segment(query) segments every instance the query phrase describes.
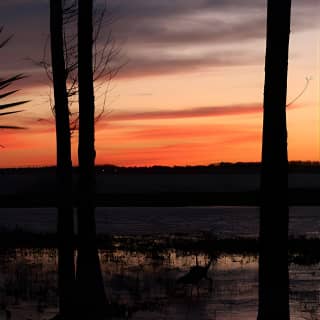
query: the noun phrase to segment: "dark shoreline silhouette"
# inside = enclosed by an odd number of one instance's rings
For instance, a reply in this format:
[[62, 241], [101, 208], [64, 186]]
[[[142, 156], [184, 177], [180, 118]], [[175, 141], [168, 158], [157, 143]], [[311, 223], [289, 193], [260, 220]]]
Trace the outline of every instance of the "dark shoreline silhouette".
[[[259, 179], [260, 165], [256, 163], [244, 163], [232, 164], [224, 164], [204, 166], [174, 167], [127, 168], [112, 166], [96, 166], [95, 170], [97, 179], [95, 200], [97, 206], [203, 206], [217, 205], [244, 206], [258, 206], [260, 197], [259, 188]], [[0, 207], [51, 207], [56, 206], [57, 195], [55, 191], [55, 167], [36, 168], [0, 169]], [[298, 162], [291, 162], [289, 166], [289, 180], [288, 201], [289, 205], [296, 205], [313, 206], [320, 205], [320, 185], [319, 181], [320, 163]], [[78, 167], [73, 168], [75, 191], [78, 177]], [[73, 205], [77, 205], [77, 194], [73, 192]]]
[[[261, 162], [222, 162], [220, 163], [215, 163], [207, 165], [192, 165], [182, 166], [178, 165], [172, 166], [161, 165], [147, 166], [120, 166], [107, 164], [103, 165], [96, 165], [95, 168], [96, 174], [108, 173], [112, 174], [131, 173], [135, 174], [142, 173], [152, 173], [156, 174], [175, 173], [194, 173], [198, 174], [205, 173], [259, 173], [261, 169]], [[288, 169], [289, 173], [320, 173], [320, 161], [290, 161], [288, 164]], [[13, 173], [38, 173], [55, 172], [56, 168], [55, 166], [36, 166], [32, 167], [0, 168], [0, 174]], [[77, 173], [79, 169], [76, 165], [73, 169], [74, 173]]]

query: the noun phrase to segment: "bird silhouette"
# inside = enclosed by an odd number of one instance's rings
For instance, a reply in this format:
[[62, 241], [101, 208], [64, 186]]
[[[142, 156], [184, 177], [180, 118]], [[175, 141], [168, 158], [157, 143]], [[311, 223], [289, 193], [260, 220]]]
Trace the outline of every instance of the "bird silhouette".
[[209, 290], [211, 291], [212, 289], [213, 280], [209, 277], [208, 276], [208, 271], [212, 263], [215, 259], [214, 256], [210, 256], [209, 262], [204, 266], [199, 266], [196, 258], [196, 265], [191, 267], [189, 271], [184, 275], [180, 277], [176, 280], [176, 285], [182, 284], [184, 288], [186, 285], [191, 285], [191, 294], [192, 296], [193, 287], [196, 286], [198, 295], [199, 295], [199, 287], [200, 281], [204, 279], [210, 282]]

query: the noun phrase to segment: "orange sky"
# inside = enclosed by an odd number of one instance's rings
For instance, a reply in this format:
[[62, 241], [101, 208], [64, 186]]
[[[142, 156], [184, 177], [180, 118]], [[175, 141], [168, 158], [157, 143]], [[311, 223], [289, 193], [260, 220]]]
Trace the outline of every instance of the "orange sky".
[[[257, 5], [251, 12], [244, 13], [235, 6], [227, 15], [223, 6], [210, 13], [207, 8], [196, 8], [185, 13], [182, 1], [175, 1], [177, 14], [169, 18], [165, 15], [165, 4], [159, 4], [159, 8], [150, 8], [147, 1], [139, 0], [138, 7], [145, 8], [145, 15], [138, 21], [127, 13], [129, 19], [136, 22], [135, 33], [124, 24], [115, 27], [115, 37], [119, 37], [122, 56], [127, 62], [118, 75], [111, 83], [107, 98], [106, 112], [96, 127], [97, 164], [113, 164], [126, 166], [181, 165], [209, 164], [224, 161], [260, 161], [261, 139], [265, 41], [264, 34], [265, 10]], [[39, 34], [31, 26], [29, 31], [16, 29], [4, 20], [7, 30], [13, 29], [16, 39], [0, 52], [10, 63], [0, 64], [7, 75], [22, 70], [29, 74], [29, 78], [20, 82], [21, 91], [14, 98], [33, 100], [23, 107], [24, 112], [15, 116], [2, 117], [1, 124], [25, 125], [25, 130], [11, 131], [1, 130], [0, 167], [11, 167], [55, 165], [55, 138], [54, 123], [48, 99], [50, 90], [42, 71], [24, 59], [24, 49], [30, 55], [42, 55], [38, 51], [42, 48], [45, 36], [48, 32], [47, 23], [48, 13], [45, 2], [38, 8], [39, 14], [34, 19], [44, 26]], [[319, 34], [315, 12], [316, 1], [307, 0], [304, 7], [295, 0], [293, 5], [292, 30], [290, 48], [288, 91], [288, 102], [295, 98], [305, 86], [305, 77], [312, 77], [307, 90], [299, 100], [287, 110], [289, 160], [319, 160]], [[7, 10], [12, 14], [20, 14], [18, 10], [26, 1], [18, 1], [0, 6], [1, 16]], [[211, 20], [221, 24], [221, 33], [211, 37]], [[77, 134], [73, 138], [73, 161], [76, 165]], [[254, 22], [262, 28], [259, 34], [251, 34]], [[152, 37], [143, 32], [143, 23], [150, 26]], [[33, 49], [28, 46], [28, 41], [22, 39], [30, 37], [35, 44]], [[151, 9], [164, 12], [153, 18]], [[97, 94], [97, 109], [100, 110], [101, 102], [100, 94]], [[190, 31], [186, 30], [185, 21], [191, 21]], [[133, 32], [128, 40], [122, 35]], [[245, 0], [248, 6], [254, 0]], [[227, 9], [230, 1], [224, 0]], [[238, 37], [242, 37], [242, 41], [236, 41]]]

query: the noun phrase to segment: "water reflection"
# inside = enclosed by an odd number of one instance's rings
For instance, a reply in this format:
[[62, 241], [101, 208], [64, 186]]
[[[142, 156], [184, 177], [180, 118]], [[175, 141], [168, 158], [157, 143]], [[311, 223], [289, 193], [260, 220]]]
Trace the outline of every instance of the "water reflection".
[[[179, 288], [177, 281], [180, 277], [187, 274], [192, 266], [207, 266], [210, 258], [202, 253], [197, 255], [176, 250], [168, 250], [159, 252], [151, 251], [146, 253], [130, 252], [123, 250], [101, 250], [100, 255], [107, 294], [109, 301], [109, 311], [113, 318], [142, 319], [211, 319], [256, 319], [257, 311], [258, 284], [257, 257], [250, 255], [221, 255], [212, 262], [208, 270], [208, 275], [212, 280], [212, 290], [208, 290], [208, 284], [205, 278], [199, 281], [199, 292], [192, 290], [192, 284], [188, 284], [185, 288]], [[11, 319], [47, 319], [54, 316], [57, 309], [57, 257], [55, 249], [13, 249], [11, 250], [2, 250], [0, 256], [0, 319], [6, 319], [6, 311], [11, 311]], [[320, 264], [302, 265], [292, 264], [290, 268], [291, 288], [291, 309], [292, 319], [320, 319]]]

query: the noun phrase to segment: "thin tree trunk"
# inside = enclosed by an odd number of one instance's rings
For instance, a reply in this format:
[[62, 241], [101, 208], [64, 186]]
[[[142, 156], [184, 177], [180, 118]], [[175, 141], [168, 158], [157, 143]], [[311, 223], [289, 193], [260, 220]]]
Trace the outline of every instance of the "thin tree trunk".
[[72, 173], [71, 150], [69, 118], [68, 102], [66, 84], [66, 75], [63, 46], [63, 25], [62, 4], [62, 0], [50, 0], [50, 20], [51, 42], [52, 70], [54, 90], [56, 129], [57, 157], [57, 181], [58, 203], [58, 257], [59, 261], [58, 268], [59, 279], [58, 283], [59, 289], [59, 299], [60, 315], [64, 318], [72, 318], [73, 301], [75, 278], [74, 255], [74, 241], [73, 218], [72, 193]]
[[289, 38], [290, 32], [291, 0], [284, 0], [280, 3], [276, 0], [268, 0], [267, 23], [267, 43], [265, 69], [264, 106], [261, 185], [260, 232], [259, 277], [259, 307], [258, 320], [282, 319], [286, 320], [290, 319], [289, 306], [289, 285], [288, 262], [288, 224], [289, 220], [288, 199], [288, 168], [287, 145], [286, 110], [287, 82]]
[[93, 30], [92, 20], [93, 12], [93, 0], [79, 0], [78, 35], [78, 65], [79, 97], [79, 144], [78, 148], [79, 168], [79, 193], [78, 224], [79, 244], [77, 266], [77, 279], [80, 295], [79, 300], [82, 310], [82, 318], [91, 319], [93, 314], [96, 313], [95, 317], [100, 317], [105, 306], [106, 299], [96, 241], [95, 208], [95, 172], [94, 121], [95, 106], [94, 101], [93, 74], [92, 56]]

